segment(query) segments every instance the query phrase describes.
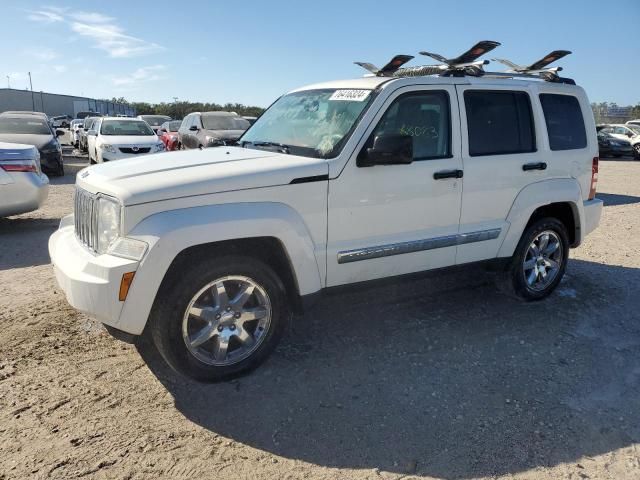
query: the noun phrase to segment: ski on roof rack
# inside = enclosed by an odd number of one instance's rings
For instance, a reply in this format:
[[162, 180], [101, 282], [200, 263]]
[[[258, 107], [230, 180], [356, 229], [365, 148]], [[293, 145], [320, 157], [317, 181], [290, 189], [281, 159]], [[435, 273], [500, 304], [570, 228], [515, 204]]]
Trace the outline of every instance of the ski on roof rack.
[[408, 55], [396, 55], [384, 66], [381, 69], [372, 64], [367, 62], [354, 62], [355, 64], [360, 66], [364, 68], [375, 75], [380, 76], [391, 76], [400, 69], [400, 67], [415, 57]]
[[368, 62], [353, 62], [376, 76], [389, 77], [414, 77], [435, 75], [446, 76], [485, 76], [491, 78], [519, 78], [534, 79], [575, 85], [575, 81], [569, 78], [559, 77], [558, 72], [562, 71], [562, 67], [545, 68], [550, 64], [572, 53], [567, 50], [556, 50], [528, 66], [522, 66], [505, 59], [491, 59], [510, 67], [507, 72], [489, 72], [484, 70], [484, 66], [489, 64], [489, 60], [477, 60], [483, 55], [501, 45], [499, 42], [486, 40], [479, 42], [468, 50], [457, 57], [449, 59], [437, 53], [423, 51], [419, 53], [432, 58], [442, 63], [435, 65], [404, 67], [402, 66], [415, 57], [408, 55], [396, 55], [382, 69]]
[[477, 61], [479, 57], [501, 45], [499, 42], [486, 40], [479, 42], [462, 54], [454, 58], [448, 59], [441, 55], [435, 53], [424, 51], [418, 52], [422, 54], [443, 63], [437, 67], [442, 69], [444, 74], [450, 74], [454, 72], [463, 72], [472, 75], [482, 75], [483, 71], [483, 66], [490, 63], [486, 60]]

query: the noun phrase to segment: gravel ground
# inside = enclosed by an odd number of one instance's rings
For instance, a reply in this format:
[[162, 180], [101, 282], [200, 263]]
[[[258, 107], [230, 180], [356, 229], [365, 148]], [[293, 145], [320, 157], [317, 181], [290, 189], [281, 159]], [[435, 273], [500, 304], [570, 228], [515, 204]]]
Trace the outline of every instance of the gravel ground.
[[439, 275], [422, 281], [329, 297], [305, 317], [297, 319], [276, 353], [255, 373], [226, 384], [202, 385], [174, 377], [150, 347], [136, 348], [110, 338], [101, 325], [72, 309], [56, 286], [47, 252], [47, 240], [63, 215], [71, 212], [74, 174], [87, 160], [68, 158], [66, 178], [53, 179], [48, 203], [38, 212], [0, 220], [0, 479], [49, 478], [306, 478], [310, 479], [481, 478], [553, 479], [562, 478], [640, 478], [640, 238], [640, 161], [602, 161], [598, 193], [606, 205], [601, 227], [572, 253], [566, 278], [552, 298], [535, 304], [521, 303], [499, 294], [491, 275], [475, 267]]

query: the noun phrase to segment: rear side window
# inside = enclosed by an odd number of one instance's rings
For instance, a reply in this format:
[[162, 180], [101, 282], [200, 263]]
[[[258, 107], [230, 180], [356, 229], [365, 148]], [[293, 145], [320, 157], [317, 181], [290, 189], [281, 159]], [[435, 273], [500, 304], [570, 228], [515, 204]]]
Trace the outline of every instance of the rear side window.
[[478, 91], [468, 90], [464, 95], [469, 139], [469, 155], [476, 156], [524, 153], [532, 152], [536, 150], [531, 104], [529, 96], [526, 92], [510, 91]]
[[576, 97], [570, 95], [548, 94], [541, 94], [540, 99], [545, 118], [549, 140], [550, 147], [553, 151], [577, 149], [581, 149], [587, 146], [586, 132], [582, 112], [578, 101]]

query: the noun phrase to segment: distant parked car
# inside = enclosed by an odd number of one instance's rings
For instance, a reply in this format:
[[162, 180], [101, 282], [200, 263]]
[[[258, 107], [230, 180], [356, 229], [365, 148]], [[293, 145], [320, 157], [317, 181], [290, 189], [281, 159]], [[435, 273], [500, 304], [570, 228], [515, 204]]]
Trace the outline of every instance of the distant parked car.
[[633, 150], [629, 141], [628, 140], [616, 138], [607, 133], [600, 131], [597, 135], [598, 140], [599, 154], [601, 158], [608, 156], [620, 157], [624, 155], [633, 155]]
[[626, 125], [636, 125], [640, 126], [640, 119], [634, 119], [636, 120], [631, 120], [626, 122]]
[[78, 147], [79, 135], [79, 129], [82, 125], [84, 120], [80, 119], [75, 119], [70, 122], [70, 139], [71, 143], [74, 147]]
[[89, 159], [92, 164], [118, 160], [144, 154], [161, 152], [165, 149], [164, 145], [146, 122], [138, 119], [128, 118], [105, 117], [96, 119], [88, 133], [88, 145]]
[[156, 134], [158, 134], [158, 131], [161, 125], [166, 122], [172, 120], [172, 118], [168, 116], [162, 115], [140, 115], [136, 118], [143, 120], [148, 123]]
[[72, 119], [71, 117], [67, 115], [62, 115], [64, 116], [59, 116], [51, 117], [51, 123], [53, 128], [69, 128], [70, 123]]
[[606, 133], [618, 139], [628, 141], [631, 145], [633, 149], [633, 154], [636, 159], [640, 159], [640, 127], [633, 124], [607, 124], [597, 131]]
[[0, 141], [21, 144], [32, 145], [39, 150], [41, 167], [46, 172], [59, 176], [64, 175], [62, 152], [58, 137], [64, 134], [64, 130], [52, 130], [46, 115], [36, 112], [25, 112], [19, 113], [5, 112], [0, 115]]
[[79, 143], [78, 148], [83, 152], [87, 152], [87, 133], [90, 129], [94, 121], [101, 117], [85, 117], [83, 121], [82, 125], [78, 130]]
[[84, 119], [87, 117], [99, 117], [104, 115], [102, 114], [97, 112], [85, 111], [81, 111], [83, 112], [79, 112], [76, 114], [76, 118], [80, 119]]
[[177, 150], [178, 144], [178, 131], [182, 122], [179, 120], [172, 121], [163, 123], [157, 132], [167, 151]]
[[203, 148], [226, 145], [234, 143], [250, 126], [250, 122], [233, 112], [212, 111], [214, 112], [198, 112], [192, 113], [186, 116], [181, 125], [179, 131], [179, 141], [181, 149], [188, 149]]
[[38, 150], [32, 145], [9, 143], [0, 142], [0, 217], [10, 216], [37, 210], [44, 202], [48, 195], [49, 180], [46, 175], [42, 173]]

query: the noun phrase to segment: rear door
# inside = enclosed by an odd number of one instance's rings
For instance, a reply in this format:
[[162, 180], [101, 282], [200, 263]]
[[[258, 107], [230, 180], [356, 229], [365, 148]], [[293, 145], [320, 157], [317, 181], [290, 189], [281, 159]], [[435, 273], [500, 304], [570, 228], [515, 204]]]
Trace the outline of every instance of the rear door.
[[538, 151], [536, 133], [542, 131], [539, 109], [527, 87], [460, 85], [457, 88], [460, 107], [463, 145], [462, 156], [464, 167], [464, 189], [460, 221], [460, 235], [479, 235], [484, 240], [458, 245], [456, 264], [488, 259], [496, 256], [507, 229], [506, 217], [518, 193], [528, 184], [546, 179], [553, 171], [553, 166], [548, 167]]

